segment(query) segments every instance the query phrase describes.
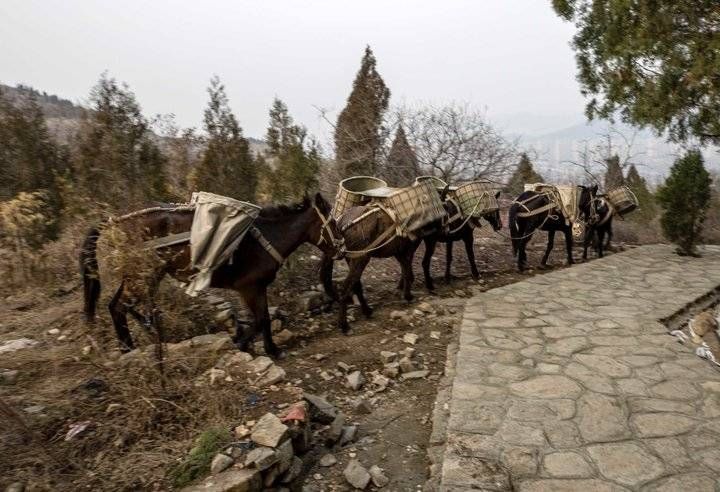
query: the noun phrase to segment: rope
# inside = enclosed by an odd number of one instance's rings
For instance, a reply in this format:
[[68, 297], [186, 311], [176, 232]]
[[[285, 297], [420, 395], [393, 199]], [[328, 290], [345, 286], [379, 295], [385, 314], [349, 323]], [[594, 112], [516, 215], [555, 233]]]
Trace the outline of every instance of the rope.
[[[453, 234], [457, 232], [464, 227], [471, 218], [472, 218], [480, 203], [480, 199], [479, 198], [476, 202], [475, 206], [458, 228], [455, 229], [448, 232], [448, 234]], [[484, 191], [482, 196], [481, 194], [481, 198], [488, 193]], [[458, 206], [456, 202], [454, 202], [457, 208], [459, 209], [459, 204]]]

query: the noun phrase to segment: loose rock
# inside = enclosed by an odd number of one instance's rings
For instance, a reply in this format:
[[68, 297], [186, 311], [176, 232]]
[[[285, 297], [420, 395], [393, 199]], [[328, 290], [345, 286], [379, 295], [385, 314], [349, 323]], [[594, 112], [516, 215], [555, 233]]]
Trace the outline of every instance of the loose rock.
[[388, 477], [384, 474], [382, 469], [376, 465], [373, 465], [369, 470], [370, 475], [373, 483], [376, 487], [381, 488], [387, 485], [390, 481]]
[[404, 380], [415, 379], [419, 379], [427, 377], [429, 375], [429, 371], [427, 370], [417, 370], [419, 371], [414, 371], [402, 374], [402, 379]]
[[12, 385], [15, 384], [18, 378], [19, 372], [18, 370], [0, 370], [0, 384]]
[[359, 390], [363, 385], [365, 381], [364, 377], [360, 371], [355, 371], [347, 375], [346, 380], [347, 378], [347, 386], [354, 390]]
[[370, 404], [367, 400], [363, 399], [358, 399], [353, 404], [353, 409], [356, 413], [361, 414], [369, 414], [372, 412], [372, 408]]
[[278, 460], [275, 450], [267, 447], [257, 447], [249, 452], [245, 462], [245, 466], [250, 467], [254, 467], [261, 471], [267, 469], [276, 463]]
[[211, 463], [211, 474], [215, 475], [225, 470], [234, 464], [233, 458], [227, 455], [222, 453], [218, 453], [213, 459]]
[[323, 398], [309, 393], [304, 393], [303, 397], [310, 405], [310, 409], [311, 419], [318, 422], [326, 424], [332, 423], [338, 413], [337, 409]]
[[320, 466], [327, 467], [332, 466], [337, 463], [337, 460], [334, 455], [330, 454], [325, 454], [320, 458], [319, 462]]
[[339, 444], [342, 446], [349, 443], [355, 441], [357, 434], [357, 426], [351, 425], [353, 426], [345, 426], [342, 431], [342, 433]]
[[345, 469], [343, 474], [349, 484], [358, 489], [365, 489], [369, 483], [371, 479], [369, 472], [364, 468], [358, 460], [351, 460]]
[[403, 337], [403, 341], [412, 345], [416, 344], [419, 338], [418, 334], [412, 333], [406, 333]]
[[397, 358], [397, 353], [388, 351], [381, 351], [380, 354], [383, 364], [386, 364], [394, 362]]
[[288, 430], [288, 427], [280, 421], [278, 417], [271, 413], [267, 413], [257, 421], [254, 427], [250, 438], [256, 443], [262, 446], [277, 447], [285, 436]]

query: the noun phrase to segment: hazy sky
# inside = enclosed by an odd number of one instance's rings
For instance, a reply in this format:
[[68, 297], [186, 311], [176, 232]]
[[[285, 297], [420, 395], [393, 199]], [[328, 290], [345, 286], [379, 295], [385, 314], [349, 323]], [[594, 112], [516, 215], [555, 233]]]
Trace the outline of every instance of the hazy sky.
[[147, 115], [173, 112], [183, 126], [200, 126], [210, 76], [217, 73], [225, 83], [232, 107], [248, 136], [262, 137], [267, 123], [267, 112], [274, 96], [284, 99], [294, 117], [323, 138], [328, 130], [313, 105], [329, 109], [333, 120], [344, 105], [366, 44], [370, 44], [378, 59], [378, 69], [392, 92], [392, 103], [420, 101], [468, 101], [482, 107], [508, 131], [550, 131], [582, 121], [583, 100], [575, 80], [575, 63], [569, 44], [574, 28], [558, 19], [546, 0], [386, 0], [200, 1], [0, 0], [0, 82], [10, 84], [23, 83], [79, 102], [84, 99], [103, 70], [130, 85]]

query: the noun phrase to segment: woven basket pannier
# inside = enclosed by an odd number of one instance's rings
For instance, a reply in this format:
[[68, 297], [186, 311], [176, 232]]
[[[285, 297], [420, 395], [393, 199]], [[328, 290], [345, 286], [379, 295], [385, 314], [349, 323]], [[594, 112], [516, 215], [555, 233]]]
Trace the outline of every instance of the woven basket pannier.
[[379, 188], [387, 188], [387, 183], [381, 179], [367, 176], [358, 176], [356, 177], [346, 178], [339, 183], [334, 205], [332, 211], [333, 217], [337, 219], [348, 209], [352, 207], [366, 204], [372, 199], [362, 193], [364, 192]]
[[634, 193], [626, 186], [621, 186], [609, 191], [606, 194], [607, 199], [618, 214], [622, 216], [633, 211], [638, 208], [639, 203]]
[[487, 182], [477, 181], [473, 181], [459, 186], [450, 193], [458, 203], [463, 217], [469, 217], [479, 218], [489, 213], [499, 209], [499, 205], [495, 195], [494, 190], [491, 184]]
[[414, 232], [434, 222], [442, 220], [448, 216], [439, 194], [433, 183], [427, 181], [414, 184], [408, 187], [398, 189], [387, 197], [377, 198], [379, 204], [393, 211], [396, 217], [398, 233], [402, 236], [413, 236]]
[[415, 184], [424, 182], [428, 182], [432, 183], [435, 188], [439, 191], [443, 190], [449, 185], [445, 181], [440, 178], [434, 176], [428, 175], [424, 175], [422, 176], [418, 176], [415, 180]]

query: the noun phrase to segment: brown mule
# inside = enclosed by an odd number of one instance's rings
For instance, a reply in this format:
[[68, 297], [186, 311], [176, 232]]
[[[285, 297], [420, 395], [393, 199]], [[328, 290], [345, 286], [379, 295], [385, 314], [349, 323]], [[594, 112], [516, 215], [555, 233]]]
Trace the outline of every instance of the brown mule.
[[[387, 213], [374, 207], [360, 206], [349, 208], [338, 221], [338, 226], [341, 232], [347, 253], [346, 258], [349, 269], [349, 273], [340, 286], [339, 292], [336, 292], [332, 278], [334, 260], [331, 256], [324, 254], [321, 266], [321, 280], [327, 294], [339, 303], [337, 327], [345, 334], [350, 330], [347, 320], [347, 305], [353, 293], [357, 296], [363, 315], [369, 317], [373, 311], [366, 301], [361, 281], [362, 274], [371, 258], [396, 258], [402, 268], [402, 276], [398, 289], [403, 291], [404, 300], [412, 301], [411, 287], [415, 277], [412, 268], [412, 260], [423, 236], [439, 228], [440, 224], [431, 223], [420, 231], [416, 240], [395, 235], [396, 224]], [[363, 220], [355, 221], [364, 216]]]
[[[281, 354], [272, 339], [267, 300], [267, 288], [275, 278], [281, 264], [251, 234], [247, 234], [233, 254], [232, 259], [215, 270], [212, 276], [211, 287], [233, 289], [239, 293], [253, 314], [254, 322], [251, 328], [243, 331], [239, 324], [233, 340], [240, 350], [246, 351], [258, 331], [262, 330], [265, 352], [275, 358]], [[340, 246], [338, 231], [327, 201], [318, 192], [312, 201], [308, 196], [301, 203], [291, 206], [263, 207], [253, 225], [282, 257], [286, 258], [303, 243], [314, 244], [331, 258]], [[123, 351], [134, 349], [134, 344], [127, 325], [127, 313], [131, 314], [147, 327], [155, 327], [155, 311], [153, 295], [161, 279], [167, 274], [185, 282], [192, 273], [190, 269], [190, 249], [187, 243], [165, 247], [159, 253], [164, 261], [151, 275], [145, 275], [141, 278], [128, 272], [121, 272], [122, 280], [109, 305], [114, 326]], [[154, 208], [145, 213], [132, 214], [119, 224], [126, 233], [140, 235], [139, 239], [144, 241], [190, 230], [194, 213], [191, 209], [168, 209]], [[81, 273], [84, 281], [85, 313], [87, 321], [93, 321], [100, 290], [96, 249], [100, 228], [93, 228], [87, 235], [80, 254]], [[145, 299], [132, 299], [129, 286], [140, 280], [147, 294]], [[142, 315], [134, 308], [142, 301]]]

